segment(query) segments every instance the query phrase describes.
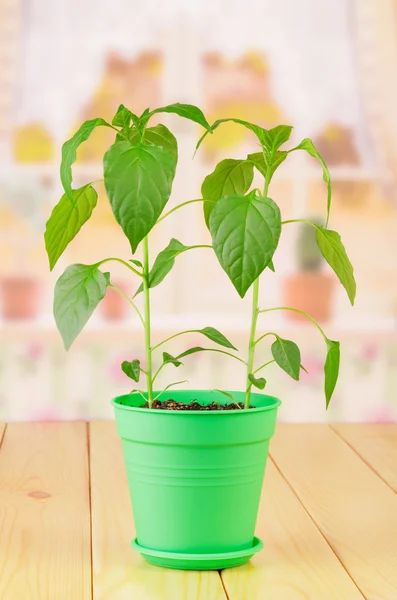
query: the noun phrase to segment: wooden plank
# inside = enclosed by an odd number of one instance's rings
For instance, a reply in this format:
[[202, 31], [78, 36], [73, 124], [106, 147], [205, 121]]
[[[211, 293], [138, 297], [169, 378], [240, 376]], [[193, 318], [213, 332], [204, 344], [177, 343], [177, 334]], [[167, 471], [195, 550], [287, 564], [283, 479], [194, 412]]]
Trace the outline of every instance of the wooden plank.
[[181, 571], [159, 568], [146, 563], [141, 556], [130, 548], [130, 543], [135, 534], [120, 441], [117, 436], [114, 423], [106, 422], [95, 422], [90, 424], [90, 448], [92, 524], [93, 582], [93, 600], [124, 600], [128, 598], [140, 600], [227, 600], [218, 572], [197, 572]]
[[388, 483], [393, 490], [397, 492], [397, 424], [387, 423], [383, 424], [368, 423], [364, 424], [336, 424], [331, 426], [363, 459], [382, 479]]
[[90, 517], [88, 484], [87, 425], [83, 423], [15, 423], [7, 426], [0, 453], [0, 599], [5, 600], [91, 600]]
[[251, 562], [240, 567], [223, 571], [221, 575], [230, 600], [262, 600], [266, 598], [273, 600], [292, 600], [292, 598], [311, 600], [363, 600], [363, 597], [289, 486], [269, 459], [267, 466], [264, 489], [262, 496], [257, 527], [257, 533], [264, 542], [264, 549], [253, 558]]
[[328, 425], [291, 425], [283, 424], [278, 426], [276, 434], [271, 446], [271, 454], [280, 470], [292, 487], [367, 600], [395, 600], [397, 596], [397, 496]]

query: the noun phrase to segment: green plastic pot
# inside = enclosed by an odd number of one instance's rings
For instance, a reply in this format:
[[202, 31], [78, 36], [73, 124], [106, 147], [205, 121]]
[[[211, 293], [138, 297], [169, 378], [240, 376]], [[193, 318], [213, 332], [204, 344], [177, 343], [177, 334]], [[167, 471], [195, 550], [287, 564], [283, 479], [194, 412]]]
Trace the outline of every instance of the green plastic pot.
[[[169, 411], [144, 409], [142, 395], [136, 393], [115, 398], [112, 402], [115, 410], [117, 430], [121, 437], [137, 537], [131, 544], [147, 561], [161, 566], [183, 569], [217, 569], [240, 565], [248, 561], [262, 547], [262, 543], [254, 534], [270, 439], [274, 432], [277, 411], [280, 401], [273, 397], [261, 394], [251, 394], [251, 404], [256, 407], [248, 410], [212, 411]], [[231, 402], [226, 396], [216, 391], [172, 391], [172, 398], [185, 403], [195, 399], [201, 404]], [[244, 401], [244, 392], [230, 392], [237, 402]]]

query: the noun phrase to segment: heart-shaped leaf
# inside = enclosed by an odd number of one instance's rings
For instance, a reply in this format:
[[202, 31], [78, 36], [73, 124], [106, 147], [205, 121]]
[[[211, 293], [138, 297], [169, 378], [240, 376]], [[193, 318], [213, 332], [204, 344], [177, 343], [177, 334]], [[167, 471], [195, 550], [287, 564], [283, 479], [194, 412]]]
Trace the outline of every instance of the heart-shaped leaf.
[[130, 378], [136, 382], [139, 382], [141, 369], [140, 368], [140, 360], [136, 359], [132, 361], [123, 361], [121, 367], [123, 372]]
[[329, 404], [337, 382], [338, 378], [340, 362], [340, 344], [339, 342], [326, 339], [327, 349], [327, 354], [324, 367], [325, 379], [326, 408], [328, 408]]
[[203, 205], [205, 220], [208, 227], [210, 215], [217, 201], [224, 196], [237, 194], [242, 195], [246, 193], [250, 187], [253, 179], [253, 164], [245, 160], [225, 159], [218, 163], [214, 171], [204, 179], [201, 189], [202, 196], [204, 200]]
[[[173, 238], [165, 249], [160, 252], [156, 258], [149, 275], [149, 287], [154, 287], [160, 284], [173, 267], [175, 263], [175, 258], [181, 253], [189, 249], [189, 247], [185, 246], [180, 242]], [[143, 286], [141, 283], [135, 295], [137, 295], [143, 291]]]
[[73, 202], [72, 187], [72, 172], [71, 167], [76, 159], [76, 151], [81, 144], [88, 139], [94, 129], [99, 126], [104, 126], [111, 127], [111, 125], [101, 118], [97, 118], [84, 122], [76, 133], [67, 141], [62, 145], [62, 158], [60, 170], [60, 176], [63, 187], [70, 201]]
[[277, 338], [270, 348], [274, 359], [279, 366], [289, 375], [295, 380], [299, 380], [300, 373], [301, 357], [299, 347], [292, 341], [283, 339], [277, 336]]
[[73, 205], [70, 201], [66, 193], [61, 198], [57, 205], [55, 206], [47, 223], [44, 236], [46, 249], [49, 261], [51, 271], [70, 242], [77, 234], [80, 230], [83, 224], [88, 221], [97, 202], [97, 191], [89, 184], [72, 191]]
[[332, 191], [330, 175], [328, 168], [324, 160], [315, 147], [311, 139], [306, 138], [296, 147], [289, 151], [290, 152], [301, 149], [305, 150], [309, 155], [317, 159], [321, 163], [323, 170], [323, 177], [324, 181], [327, 185], [328, 192], [327, 205], [327, 212], [326, 227], [328, 223], [331, 205], [331, 199]]
[[280, 125], [268, 130], [264, 130], [262, 142], [265, 147], [271, 154], [277, 151], [279, 147], [289, 140], [293, 127], [285, 125]]
[[212, 341], [224, 347], [232, 349], [237, 351], [237, 348], [231, 344], [231, 342], [220, 332], [216, 329], [212, 327], [207, 327], [195, 331], [202, 334]]
[[269, 158], [261, 152], [249, 154], [247, 158], [253, 163], [256, 168], [264, 177], [268, 176], [268, 182], [270, 182], [274, 173], [286, 158], [288, 155], [288, 151], [276, 151], [273, 156], [271, 160], [269, 170], [269, 174], [267, 171], [269, 162]]
[[168, 113], [173, 113], [197, 123], [204, 127], [205, 129], [209, 130], [210, 126], [203, 113], [199, 108], [193, 105], [180, 103], [176, 103], [164, 107], [158, 108], [150, 112], [150, 116], [154, 115], [154, 114], [163, 112]]
[[219, 200], [211, 213], [210, 222], [210, 231], [212, 236], [214, 250], [222, 267], [228, 275], [240, 296], [244, 297], [247, 290], [269, 264], [277, 247], [281, 231], [281, 218], [279, 208], [271, 199], [257, 196], [253, 192], [246, 196], [235, 195], [226, 197]]
[[66, 350], [68, 350], [75, 339], [87, 322], [100, 301], [104, 298], [109, 280], [109, 273], [104, 273], [98, 269], [97, 265], [91, 265], [75, 264], [68, 267], [56, 282], [54, 296], [54, 316], [59, 331], [63, 339]]
[[[145, 129], [144, 136], [144, 142], [147, 144], [152, 144], [155, 146], [161, 147], [165, 150], [172, 154], [176, 164], [178, 157], [178, 145], [175, 137], [168, 128], [159, 123], [156, 127]], [[132, 131], [130, 140], [132, 144], [139, 144], [141, 140], [141, 136], [139, 131]]]
[[128, 142], [116, 142], [104, 156], [104, 179], [106, 189], [115, 218], [122, 228], [130, 243], [133, 254], [142, 239], [148, 234], [156, 222], [167, 202], [171, 192], [173, 179], [175, 174], [176, 162], [174, 155], [163, 148], [155, 145], [142, 144], [132, 145]]
[[257, 378], [252, 374], [250, 374], [249, 373], [248, 378], [252, 385], [261, 390], [263, 390], [265, 387], [267, 383], [266, 379], [262, 378]]
[[320, 226], [316, 226], [316, 235], [317, 243], [322, 254], [325, 259], [334, 271], [345, 289], [353, 306], [356, 293], [356, 281], [355, 283], [353, 268], [350, 262], [345, 249], [341, 241], [340, 235], [334, 231], [326, 229]]
[[177, 367], [181, 366], [183, 363], [177, 359], [180, 357], [174, 357], [170, 354], [166, 352], [163, 352], [163, 364], [167, 364], [170, 363]]

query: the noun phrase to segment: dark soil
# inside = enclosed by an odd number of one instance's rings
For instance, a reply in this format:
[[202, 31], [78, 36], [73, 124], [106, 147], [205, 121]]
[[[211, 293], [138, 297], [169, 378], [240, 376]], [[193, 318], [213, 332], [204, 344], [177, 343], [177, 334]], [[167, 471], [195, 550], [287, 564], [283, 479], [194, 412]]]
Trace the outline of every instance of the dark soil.
[[[164, 401], [156, 400], [153, 402], [152, 409], [161, 410], [188, 411], [205, 411], [240, 410], [244, 408], [244, 403], [233, 403], [221, 404], [214, 402], [207, 405], [201, 405], [195, 400], [193, 400], [189, 403], [179, 402], [169, 399]], [[141, 408], [149, 408], [148, 402]], [[256, 407], [250, 406], [251, 409]]]

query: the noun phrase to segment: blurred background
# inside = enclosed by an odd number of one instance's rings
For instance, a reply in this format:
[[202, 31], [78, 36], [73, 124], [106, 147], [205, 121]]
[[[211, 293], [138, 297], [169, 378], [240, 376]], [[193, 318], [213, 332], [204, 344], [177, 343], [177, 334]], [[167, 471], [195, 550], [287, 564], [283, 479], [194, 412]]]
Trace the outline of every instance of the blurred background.
[[[351, 309], [345, 292], [320, 259], [311, 232], [296, 225], [285, 226], [275, 260], [276, 274], [267, 270], [261, 281], [261, 308], [286, 304], [306, 310], [321, 322], [329, 338], [342, 341], [341, 376], [328, 414], [323, 394], [324, 343], [315, 328], [280, 312], [261, 316], [259, 331], [272, 330], [300, 345], [306, 370], [298, 384], [273, 365], [267, 370], [268, 392], [282, 398], [281, 419], [295, 421], [397, 421], [397, 74], [397, 0], [189, 0], [139, 2], [135, 0], [0, 0], [0, 420], [103, 418], [112, 416], [110, 397], [129, 391], [132, 382], [121, 372], [120, 362], [143, 357], [143, 338], [139, 321], [124, 300], [109, 293], [69, 353], [65, 353], [51, 313], [54, 282], [70, 262], [90, 263], [111, 255], [129, 259], [128, 245], [110, 210], [101, 183], [96, 184], [100, 199], [92, 217], [50, 274], [43, 242], [45, 222], [62, 193], [59, 179], [60, 147], [84, 120], [99, 117], [110, 119], [122, 102], [135, 113], [176, 101], [199, 104], [210, 122], [220, 117], [238, 117], [271, 127], [281, 123], [294, 125], [292, 144], [311, 136], [329, 166], [333, 183], [333, 204], [330, 227], [339, 231], [355, 269], [358, 291], [355, 309]], [[197, 250], [178, 257], [174, 270], [152, 293], [154, 342], [185, 328], [217, 327], [243, 352], [248, 338], [250, 296], [241, 300], [209, 250]], [[192, 156], [201, 128], [167, 114], [161, 119], [178, 137], [180, 158], [170, 206], [200, 196], [201, 182], [219, 160], [257, 151], [255, 137], [237, 125], [226, 125], [208, 138], [193, 161]], [[298, 152], [284, 163], [270, 186], [270, 196], [279, 203], [284, 219], [299, 218], [325, 219], [326, 189], [318, 162]], [[201, 352], [186, 359], [184, 367], [164, 369], [161, 384], [187, 378], [191, 388], [243, 389], [245, 373], [225, 356]], [[192, 204], [169, 217], [151, 233], [151, 259], [174, 237], [187, 244], [209, 243], [200, 204]], [[74, 169], [74, 188], [102, 177], [101, 156], [114, 139], [110, 130], [100, 127], [80, 149]], [[114, 281], [132, 295], [139, 283], [123, 271], [111, 266]], [[195, 335], [176, 339], [166, 349], [172, 353], [203, 342]], [[270, 350], [264, 342], [257, 359], [265, 363]]]

